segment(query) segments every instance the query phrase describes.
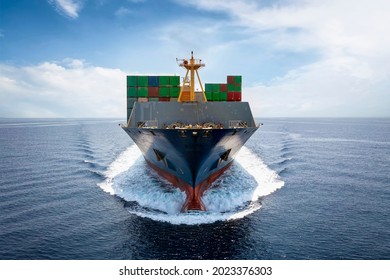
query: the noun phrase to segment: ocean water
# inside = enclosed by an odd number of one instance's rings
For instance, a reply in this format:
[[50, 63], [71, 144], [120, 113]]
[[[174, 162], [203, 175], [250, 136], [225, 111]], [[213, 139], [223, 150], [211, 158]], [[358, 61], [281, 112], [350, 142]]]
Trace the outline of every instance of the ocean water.
[[179, 213], [184, 195], [148, 168], [136, 146], [118, 125], [124, 120], [106, 119], [0, 119], [0, 259], [316, 259], [390, 259], [390, 119], [259, 119], [264, 124], [243, 147], [234, 164], [213, 186], [205, 195], [204, 200], [209, 212]]

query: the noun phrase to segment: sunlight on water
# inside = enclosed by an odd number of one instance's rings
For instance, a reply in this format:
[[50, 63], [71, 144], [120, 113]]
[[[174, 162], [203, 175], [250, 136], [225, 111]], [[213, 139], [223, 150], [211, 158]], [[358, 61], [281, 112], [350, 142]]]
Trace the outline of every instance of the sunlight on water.
[[208, 212], [196, 212], [181, 213], [180, 210], [185, 200], [185, 194], [172, 186], [166, 181], [155, 174], [146, 164], [139, 149], [133, 144], [119, 155], [109, 166], [105, 174], [106, 179], [98, 185], [109, 194], [116, 195], [131, 203], [126, 206], [129, 212], [138, 216], [175, 224], [199, 224], [238, 219], [245, 217], [261, 208], [260, 198], [270, 194], [285, 185], [276, 172], [272, 170], [255, 154], [244, 146], [237, 156], [232, 167], [221, 176], [204, 195], [203, 200]]

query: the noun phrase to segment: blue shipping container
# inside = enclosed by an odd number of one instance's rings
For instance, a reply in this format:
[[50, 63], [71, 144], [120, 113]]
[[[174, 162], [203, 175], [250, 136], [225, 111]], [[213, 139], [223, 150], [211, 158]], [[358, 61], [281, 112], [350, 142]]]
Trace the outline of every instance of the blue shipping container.
[[148, 86], [158, 87], [159, 85], [159, 77], [157, 76], [148, 76]]

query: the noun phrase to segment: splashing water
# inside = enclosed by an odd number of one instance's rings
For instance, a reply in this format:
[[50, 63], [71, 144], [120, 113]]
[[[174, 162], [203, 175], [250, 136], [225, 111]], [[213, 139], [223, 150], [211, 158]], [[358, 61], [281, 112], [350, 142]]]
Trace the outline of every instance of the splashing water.
[[138, 216], [175, 224], [199, 224], [238, 219], [242, 218], [261, 208], [259, 199], [271, 193], [284, 186], [284, 182], [279, 177], [276, 172], [272, 170], [255, 154], [246, 147], [242, 147], [231, 168], [224, 173], [204, 194], [202, 199], [208, 211], [204, 212], [191, 211], [186, 213], [181, 213], [180, 210], [185, 200], [185, 194], [157, 175], [148, 167], [136, 145], [132, 145], [119, 155], [110, 165], [105, 174], [105, 180], [98, 185], [105, 191], [111, 194], [116, 195], [131, 203], [127, 207], [129, 212]]

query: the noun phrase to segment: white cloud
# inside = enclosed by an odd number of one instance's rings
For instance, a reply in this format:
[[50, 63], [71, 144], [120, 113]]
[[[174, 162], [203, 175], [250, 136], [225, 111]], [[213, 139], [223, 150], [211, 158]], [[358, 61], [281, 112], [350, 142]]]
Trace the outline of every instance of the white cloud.
[[[290, 54], [293, 60], [296, 53], [299, 57], [315, 53], [317, 58], [290, 69], [287, 74], [280, 74], [268, 82], [255, 85], [246, 85], [245, 98], [253, 103], [255, 114], [261, 116], [390, 116], [390, 63], [390, 37], [385, 35], [390, 33], [390, 2], [385, 0], [327, 1], [314, 1], [296, 0], [276, 2], [266, 6], [262, 5], [262, 1], [242, 0], [188, 0], [183, 2], [202, 10], [227, 14], [231, 25], [241, 28], [251, 42], [253, 49], [266, 47], [269, 53], [274, 56]], [[232, 53], [229, 47], [219, 54], [232, 58]], [[250, 70], [255, 73], [258, 69], [252, 65]], [[236, 37], [225, 39], [235, 42]], [[258, 67], [270, 67], [259, 63]]]
[[128, 9], [124, 7], [120, 7], [115, 13], [115, 16], [120, 17], [118, 18], [124, 17], [132, 13], [131, 12], [129, 9]]
[[61, 14], [71, 18], [74, 19], [78, 18], [80, 10], [82, 9], [83, 4], [83, 0], [48, 0], [49, 3]]
[[273, 117], [281, 116], [284, 117], [365, 117], [389, 117], [390, 107], [390, 95], [388, 90], [390, 87], [390, 79], [377, 79], [370, 73], [372, 69], [367, 69], [358, 61], [342, 61], [324, 60], [291, 71], [283, 77], [275, 79], [267, 85], [261, 84], [245, 88], [244, 100], [249, 101], [256, 116]]
[[382, 0], [365, 1], [367, 0], [345, 1], [330, 0], [326, 1], [305, 1], [301, 0], [283, 1], [284, 5], [262, 6], [262, 1], [238, 0], [217, 0], [213, 1], [203, 0], [186, 0], [177, 2], [195, 6], [200, 9], [223, 12], [230, 16], [233, 24], [252, 30], [254, 34], [263, 32], [269, 36], [277, 46], [293, 49], [298, 48], [319, 48], [329, 52], [350, 52], [354, 54], [370, 54], [373, 50], [388, 52], [388, 47], [390, 43], [390, 38], [382, 35], [389, 31], [390, 2]]
[[46, 62], [38, 65], [23, 67], [0, 65], [0, 97], [2, 101], [0, 105], [0, 117], [121, 117], [125, 118], [126, 110], [126, 74], [120, 70], [86, 65], [82, 60], [67, 59], [60, 63]]

